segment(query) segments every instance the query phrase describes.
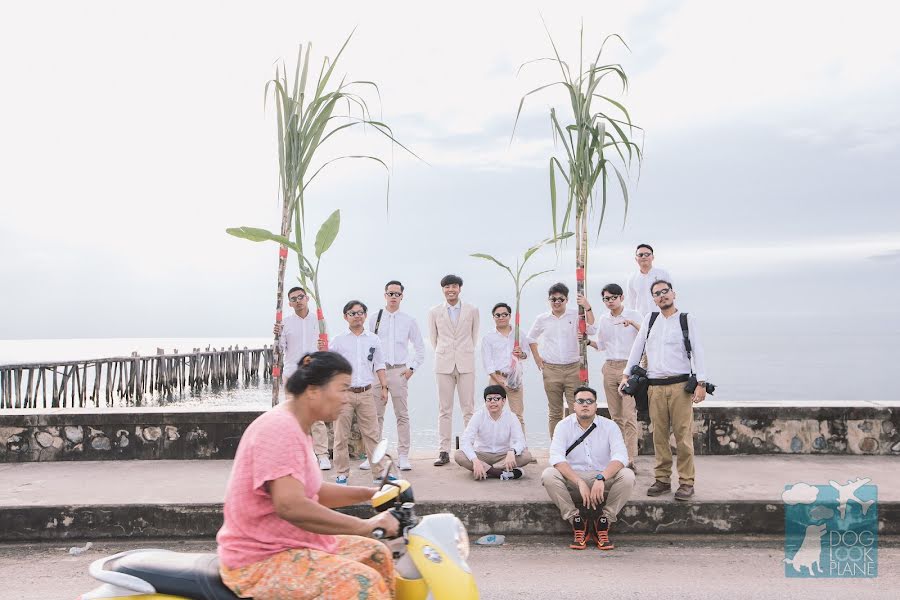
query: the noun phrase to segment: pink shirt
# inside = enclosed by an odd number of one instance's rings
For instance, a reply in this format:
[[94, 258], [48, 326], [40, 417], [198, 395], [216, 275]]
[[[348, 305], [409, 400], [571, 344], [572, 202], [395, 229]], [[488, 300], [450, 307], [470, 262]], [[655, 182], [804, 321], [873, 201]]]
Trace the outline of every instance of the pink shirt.
[[285, 476], [291, 476], [304, 484], [306, 497], [317, 502], [322, 479], [310, 436], [304, 433], [295, 417], [282, 406], [278, 406], [258, 417], [246, 430], [239, 444], [226, 494], [224, 509], [224, 524], [217, 534], [218, 552], [221, 563], [228, 568], [240, 568], [264, 560], [274, 554], [293, 548], [310, 548], [332, 553], [336, 550], [337, 542], [334, 536], [311, 533], [293, 525], [276, 514], [272, 497], [266, 483]]

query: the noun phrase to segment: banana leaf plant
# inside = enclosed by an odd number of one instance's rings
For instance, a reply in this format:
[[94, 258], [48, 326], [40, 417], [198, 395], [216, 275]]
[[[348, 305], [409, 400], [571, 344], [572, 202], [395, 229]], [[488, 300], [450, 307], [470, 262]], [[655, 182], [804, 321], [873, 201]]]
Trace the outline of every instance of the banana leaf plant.
[[[289, 248], [299, 256], [301, 282], [311, 280], [317, 285], [317, 269], [313, 268], [305, 253], [305, 199], [307, 188], [327, 166], [344, 159], [366, 159], [378, 163], [389, 173], [388, 165], [378, 157], [367, 155], [347, 155], [316, 162], [322, 148], [338, 132], [354, 127], [368, 126], [405, 150], [410, 151], [395, 139], [391, 130], [386, 124], [372, 118], [366, 100], [354, 90], [372, 87], [379, 94], [377, 85], [370, 81], [341, 81], [329, 90], [329, 82], [339, 59], [352, 37], [352, 32], [333, 59], [325, 57], [315, 83], [309, 76], [311, 44], [300, 48], [292, 82], [285, 65], [277, 65], [274, 78], [265, 84], [265, 101], [271, 96], [276, 107], [279, 181], [279, 192], [281, 203], [281, 226], [278, 239], [280, 245], [276, 283], [276, 324], [281, 324], [286, 264]], [[280, 391], [282, 360], [280, 333], [276, 333], [273, 346], [273, 405], [277, 404]], [[320, 338], [328, 339], [322, 308], [315, 291]], [[253, 239], [233, 232], [239, 231], [265, 231], [252, 228], [231, 228], [228, 233], [249, 239]], [[293, 245], [289, 245], [292, 230], [294, 234]]]
[[[515, 272], [508, 266], [491, 255], [480, 253], [469, 254], [472, 257], [479, 258], [493, 262], [507, 272], [513, 280], [515, 292], [514, 342], [514, 353], [520, 350], [520, 301], [522, 292], [527, 284], [536, 277], [549, 272], [554, 269], [545, 270], [529, 275], [523, 280], [523, 270], [528, 260], [541, 248], [549, 244], [555, 244], [572, 236], [573, 232], [566, 232], [544, 240], [526, 250], [521, 260], [517, 259]], [[514, 354], [511, 358], [514, 366], [517, 360]]]
[[[560, 68], [561, 79], [541, 86], [527, 93], [521, 98], [516, 116], [516, 125], [521, 114], [527, 97], [550, 88], [563, 87], [572, 113], [572, 122], [562, 124], [555, 107], [549, 110], [554, 142], [560, 142], [565, 152], [565, 167], [559, 158], [552, 156], [549, 161], [551, 218], [553, 235], [566, 230], [574, 218], [577, 293], [585, 294], [588, 256], [588, 223], [599, 202], [598, 237], [603, 223], [608, 199], [608, 186], [613, 177], [623, 197], [625, 208], [623, 222], [627, 217], [629, 198], [626, 176], [634, 162], [639, 166], [642, 159], [642, 147], [632, 140], [635, 130], [644, 131], [633, 123], [625, 106], [600, 87], [602, 83], [611, 83], [627, 92], [628, 78], [621, 64], [602, 64], [603, 49], [608, 41], [617, 40], [627, 47], [623, 39], [614, 33], [604, 39], [594, 60], [584, 67], [584, 40], [581, 28], [579, 70], [576, 74], [560, 56], [557, 47], [545, 25], [554, 56], [526, 62], [520, 68], [542, 61], [550, 61]], [[587, 354], [587, 336], [582, 336], [580, 377], [583, 382], [588, 383]], [[562, 204], [557, 198], [557, 172], [567, 185], [567, 200]], [[586, 317], [583, 307], [579, 306], [579, 331], [586, 332]]]

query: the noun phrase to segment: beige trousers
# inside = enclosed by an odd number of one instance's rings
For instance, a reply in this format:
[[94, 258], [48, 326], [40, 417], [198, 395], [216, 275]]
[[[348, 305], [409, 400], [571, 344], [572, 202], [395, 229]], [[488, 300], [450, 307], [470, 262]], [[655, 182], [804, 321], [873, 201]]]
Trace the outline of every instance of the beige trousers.
[[[554, 466], [545, 469], [542, 474], [542, 483], [551, 500], [559, 508], [562, 519], [569, 521], [581, 511], [576, 506], [576, 502], [583, 507], [584, 503], [577, 486], [565, 478]], [[601, 511], [610, 523], [615, 522], [618, 514], [630, 497], [634, 486], [635, 476], [633, 472], [626, 467], [619, 470], [612, 478], [605, 482], [604, 501]], [[590, 489], [600, 471], [575, 471]]]
[[320, 420], [313, 423], [311, 430], [314, 446], [314, 451], [317, 456], [328, 456], [328, 432], [326, 424]]
[[[517, 417], [522, 427], [523, 433], [525, 432], [524, 413], [524, 404], [523, 400], [524, 396], [524, 386], [520, 384], [520, 387], [516, 389], [506, 389], [507, 397], [507, 402], [510, 409]], [[487, 385], [498, 385], [489, 377]]]
[[[548, 402], [548, 425], [551, 438], [558, 422], [573, 411], [575, 389], [581, 385], [579, 368], [580, 364], [576, 362], [563, 365], [544, 363], [542, 371], [544, 387]], [[565, 412], [563, 406], [564, 397], [566, 404]]]
[[670, 429], [674, 433], [677, 455], [677, 468], [679, 484], [693, 485], [695, 476], [693, 436], [693, 404], [690, 394], [684, 391], [685, 382], [668, 385], [649, 387], [649, 413], [652, 424], [655, 459], [655, 479], [670, 484], [673, 463], [669, 435]]
[[638, 427], [636, 406], [634, 397], [621, 394], [619, 388], [623, 371], [628, 361], [623, 360], [607, 360], [602, 367], [603, 386], [611, 418], [618, 426], [622, 432], [628, 454], [629, 462], [633, 463], [638, 454], [638, 447], [639, 427]]
[[449, 452], [452, 433], [452, 426], [454, 389], [458, 395], [460, 407], [463, 414], [464, 427], [468, 425], [469, 420], [474, 412], [474, 373], [460, 373], [455, 366], [454, 371], [449, 374], [436, 373], [439, 401], [439, 420], [440, 452]]
[[[354, 413], [357, 418], [357, 425], [368, 456], [372, 456], [378, 441], [378, 423], [375, 403], [371, 389], [361, 393], [347, 392], [347, 401], [344, 405], [340, 414], [334, 423], [334, 464], [338, 475], [349, 475], [349, 457], [348, 445]], [[371, 464], [372, 474], [376, 477], [380, 477], [382, 469], [379, 464]]]
[[[502, 469], [502, 463], [505, 459], [507, 453], [494, 453], [480, 452], [476, 451], [476, 455], [479, 460], [491, 466], [496, 466]], [[454, 455], [455, 462], [460, 466], [470, 471], [474, 470], [473, 462], [465, 454], [462, 450], [457, 450]], [[526, 448], [521, 454], [515, 457], [517, 467], [524, 467], [532, 461], [532, 456]]]
[[[403, 375], [405, 367], [386, 369], [386, 378], [397, 424], [398, 444], [398, 451], [400, 456], [409, 457], [411, 441], [408, 407], [408, 379]], [[388, 401], [381, 401], [381, 383], [375, 383], [372, 389], [376, 405], [378, 422], [378, 439], [382, 439], [384, 418]]]

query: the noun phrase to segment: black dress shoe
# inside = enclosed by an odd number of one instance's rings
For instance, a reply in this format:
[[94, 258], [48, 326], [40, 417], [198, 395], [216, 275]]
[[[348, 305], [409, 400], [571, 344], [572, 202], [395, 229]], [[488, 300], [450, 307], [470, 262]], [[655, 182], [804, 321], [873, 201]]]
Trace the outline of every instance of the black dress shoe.
[[434, 461], [433, 465], [437, 467], [445, 465], [449, 463], [449, 452], [440, 452], [438, 458]]

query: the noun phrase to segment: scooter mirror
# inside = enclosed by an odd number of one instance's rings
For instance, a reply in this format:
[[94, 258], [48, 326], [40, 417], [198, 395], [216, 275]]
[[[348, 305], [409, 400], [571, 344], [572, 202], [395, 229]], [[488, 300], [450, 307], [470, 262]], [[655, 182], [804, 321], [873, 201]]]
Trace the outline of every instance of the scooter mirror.
[[383, 460], [387, 453], [389, 443], [387, 439], [382, 439], [378, 444], [374, 450], [370, 459], [370, 464], [378, 464]]

